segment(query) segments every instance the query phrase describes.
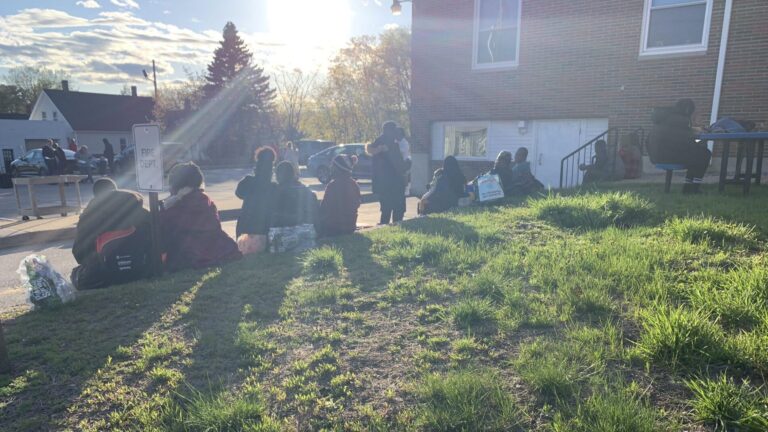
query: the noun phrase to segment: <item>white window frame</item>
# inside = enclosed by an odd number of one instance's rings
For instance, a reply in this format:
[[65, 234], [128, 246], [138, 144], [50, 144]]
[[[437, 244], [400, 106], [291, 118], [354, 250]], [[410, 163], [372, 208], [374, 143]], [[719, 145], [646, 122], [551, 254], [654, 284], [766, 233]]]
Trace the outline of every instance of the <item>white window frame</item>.
[[[659, 6], [652, 8], [652, 0], [645, 0], [642, 31], [640, 46], [640, 56], [664, 56], [682, 54], [705, 53], [708, 47], [709, 38], [713, 5], [713, 0], [690, 0], [684, 3], [666, 6]], [[703, 28], [702, 40], [701, 44], [683, 45], [664, 47], [648, 47], [648, 41], [650, 26], [650, 18], [652, 10], [664, 9], [696, 5], [705, 4], [706, 9]]]
[[477, 49], [479, 36], [480, 14], [480, 3], [484, 0], [474, 0], [474, 16], [472, 58], [472, 66], [473, 70], [488, 70], [513, 69], [519, 66], [520, 50], [520, 43], [522, 20], [522, 6], [523, 0], [517, 0], [518, 2], [516, 49], [516, 55], [514, 61], [488, 63], [478, 64], [478, 54]]
[[42, 111], [42, 120], [47, 120], [47, 115], [46, 111]]
[[454, 157], [458, 160], [465, 161], [487, 161], [490, 144], [491, 130], [491, 121], [447, 121], [441, 123], [442, 140], [440, 141], [442, 157], [443, 159], [447, 156], [445, 150], [446, 129], [450, 126], [457, 128], [486, 128], [486, 152], [485, 156], [470, 156], [458, 155]]
[[58, 121], [58, 113], [57, 111], [53, 111], [52, 113], [53, 119], [54, 121]]

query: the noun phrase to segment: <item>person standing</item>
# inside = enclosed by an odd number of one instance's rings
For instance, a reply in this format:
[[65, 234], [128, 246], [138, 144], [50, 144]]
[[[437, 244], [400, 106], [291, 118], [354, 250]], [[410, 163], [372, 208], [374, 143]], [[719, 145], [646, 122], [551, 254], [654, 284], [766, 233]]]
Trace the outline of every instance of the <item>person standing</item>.
[[112, 145], [107, 138], [103, 138], [104, 148], [103, 155], [107, 160], [108, 166], [110, 174], [114, 176], [114, 158], [115, 154], [114, 149]]
[[78, 147], [75, 139], [73, 138], [68, 138], [68, 149], [73, 152], [77, 153], [78, 149]]
[[64, 150], [59, 146], [57, 142], [54, 142], [52, 146], [56, 158], [57, 166], [56, 175], [64, 175], [66, 172], [67, 159]]
[[350, 158], [345, 155], [336, 155], [331, 166], [331, 182], [327, 185], [323, 199], [320, 206], [317, 224], [317, 231], [319, 236], [335, 236], [355, 233], [357, 226], [358, 210], [361, 204], [361, 194], [358, 184], [352, 177], [352, 172], [356, 161], [354, 156]]
[[289, 141], [285, 146], [282, 153], [282, 160], [290, 163], [293, 167], [296, 173], [297, 177], [301, 177], [301, 173], [299, 165], [299, 156], [298, 152], [294, 143]]
[[56, 175], [57, 171], [57, 158], [53, 146], [54, 141], [50, 138], [47, 143], [43, 146], [42, 150], [42, 154], [44, 161], [47, 170], [46, 175]]
[[382, 126], [382, 134], [372, 143], [368, 145], [367, 150], [372, 157], [372, 173], [373, 193], [379, 196], [381, 216], [379, 224], [387, 224], [402, 221], [406, 209], [405, 190], [406, 184], [405, 175], [407, 170], [397, 140], [397, 124], [389, 120]]
[[93, 184], [94, 182], [92, 175], [91, 157], [89, 153], [87, 145], [82, 145], [77, 153], [78, 165], [80, 174], [86, 174], [88, 179], [84, 180]]

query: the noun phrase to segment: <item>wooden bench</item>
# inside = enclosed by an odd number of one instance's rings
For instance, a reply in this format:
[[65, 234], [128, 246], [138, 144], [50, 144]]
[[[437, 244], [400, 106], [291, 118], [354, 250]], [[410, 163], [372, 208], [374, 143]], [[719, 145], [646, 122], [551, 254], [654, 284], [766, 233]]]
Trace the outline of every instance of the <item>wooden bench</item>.
[[[60, 176], [49, 176], [39, 177], [17, 178], [13, 179], [14, 190], [17, 202], [19, 212], [23, 220], [29, 220], [30, 215], [40, 219], [45, 215], [59, 214], [66, 217], [69, 212], [79, 214], [82, 207], [82, 200], [80, 190], [79, 182], [88, 177], [81, 175], [62, 175]], [[48, 206], [43, 207], [38, 205], [35, 192], [35, 185], [45, 185], [47, 184], [58, 184], [60, 199], [60, 205]], [[75, 185], [77, 200], [77, 206], [71, 206], [67, 204], [65, 186], [71, 183]], [[27, 186], [30, 204], [30, 208], [23, 208], [20, 196], [20, 186]]]

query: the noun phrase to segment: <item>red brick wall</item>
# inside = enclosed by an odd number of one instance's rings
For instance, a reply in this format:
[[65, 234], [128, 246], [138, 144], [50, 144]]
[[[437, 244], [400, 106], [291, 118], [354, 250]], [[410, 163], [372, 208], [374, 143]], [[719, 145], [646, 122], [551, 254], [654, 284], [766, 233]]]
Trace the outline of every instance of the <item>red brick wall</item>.
[[[709, 124], [725, 0], [714, 1], [707, 53], [687, 56], [639, 58], [644, 0], [523, 0], [519, 65], [516, 69], [499, 71], [472, 71], [472, 53], [474, 0], [420, 0], [413, 5], [412, 89], [413, 95], [411, 119], [414, 149], [429, 151], [431, 122], [457, 120], [516, 120], [572, 118], [608, 118], [611, 126], [626, 130], [650, 126], [651, 107], [670, 105], [679, 98], [690, 97], [697, 103], [697, 124]], [[768, 0], [738, 0], [734, 5], [720, 114], [751, 119], [768, 127]]]

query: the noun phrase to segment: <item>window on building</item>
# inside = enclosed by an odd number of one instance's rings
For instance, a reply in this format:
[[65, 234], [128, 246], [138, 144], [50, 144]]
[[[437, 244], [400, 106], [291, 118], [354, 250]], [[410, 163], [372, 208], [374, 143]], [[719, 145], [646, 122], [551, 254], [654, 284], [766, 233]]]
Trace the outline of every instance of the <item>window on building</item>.
[[713, 0], [646, 0], [643, 27], [641, 54], [668, 54], [706, 51], [708, 42], [712, 5]]
[[477, 69], [513, 67], [518, 65], [520, 26], [521, 0], [475, 0], [475, 26], [473, 58], [473, 66]]
[[42, 120], [47, 120], [47, 113], [44, 111], [42, 111]]
[[53, 111], [52, 114], [54, 122], [55, 121], [59, 120], [58, 119], [58, 115], [57, 111]]
[[458, 158], [486, 158], [488, 128], [487, 125], [453, 125], [449, 124], [444, 127], [444, 156], [452, 155]]

